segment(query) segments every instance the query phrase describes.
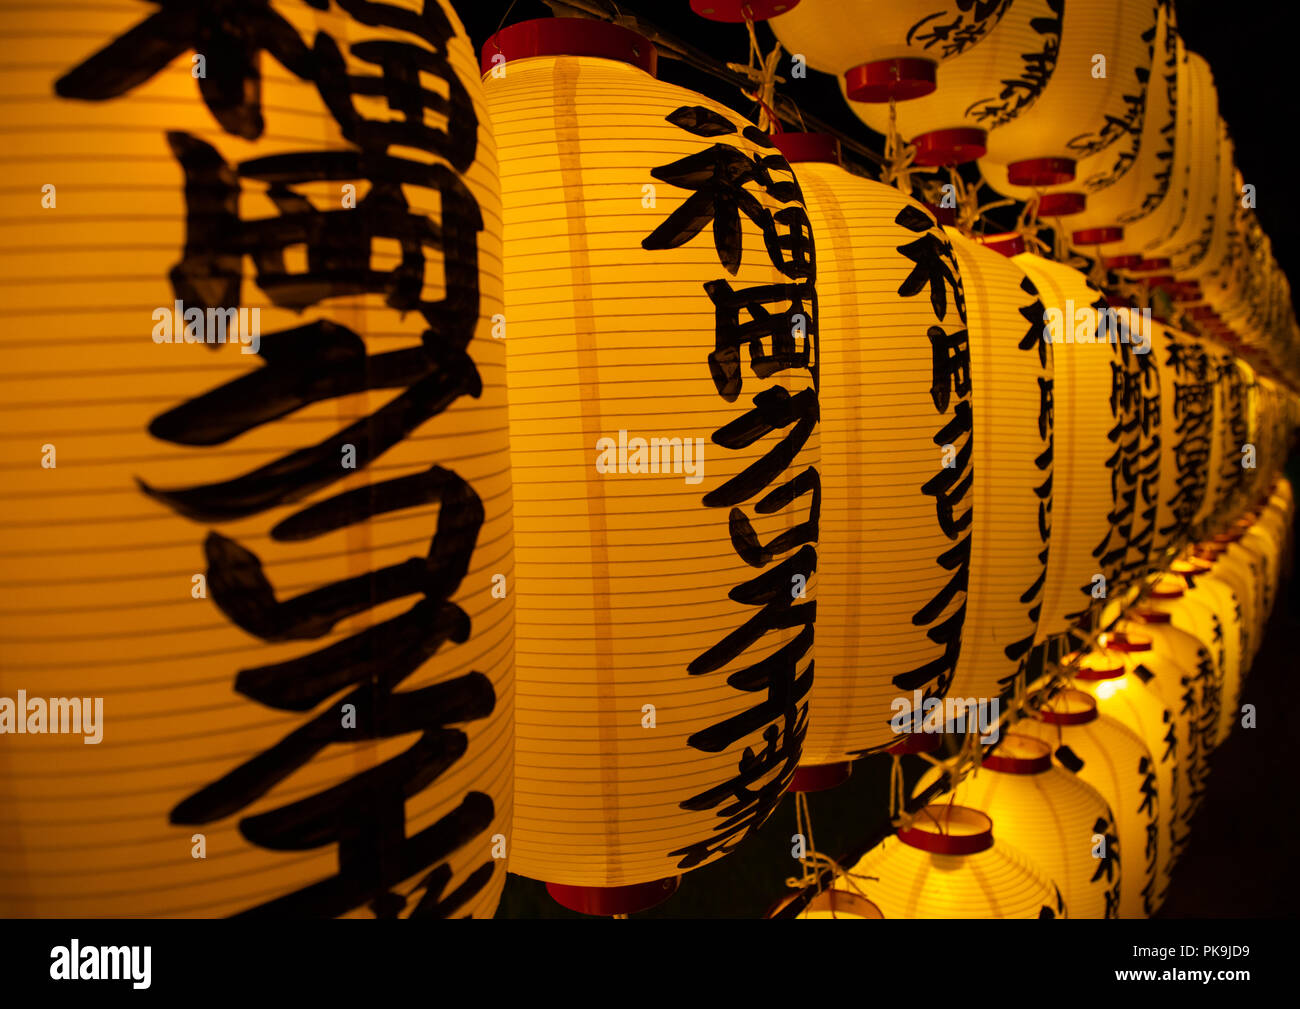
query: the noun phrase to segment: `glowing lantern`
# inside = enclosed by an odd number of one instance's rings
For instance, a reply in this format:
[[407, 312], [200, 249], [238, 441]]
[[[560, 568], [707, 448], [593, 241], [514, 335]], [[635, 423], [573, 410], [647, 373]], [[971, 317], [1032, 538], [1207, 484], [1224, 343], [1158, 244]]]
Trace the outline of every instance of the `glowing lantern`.
[[915, 149], [915, 164], [922, 166], [957, 164], [984, 156], [988, 131], [1001, 127], [1033, 106], [1055, 67], [1061, 32], [1060, 5], [1048, 0], [1022, 0], [1010, 6], [982, 43], [946, 60], [937, 89], [931, 94], [904, 102], [892, 110], [876, 102], [855, 102], [849, 99], [848, 80], [840, 78], [841, 90], [860, 119], [878, 133], [889, 135], [891, 114], [896, 115], [896, 129]]
[[1167, 613], [1173, 626], [1193, 635], [1215, 655], [1221, 681], [1219, 725], [1214, 745], [1221, 743], [1229, 733], [1241, 692], [1243, 643], [1241, 605], [1229, 584], [1213, 575], [1211, 564], [1196, 558], [1173, 561], [1168, 577], [1160, 580], [1144, 602], [1147, 611]]
[[1215, 502], [1220, 474], [1215, 451], [1215, 368], [1203, 342], [1188, 334], [1159, 324], [1151, 327], [1151, 347], [1141, 363], [1154, 366], [1158, 370], [1159, 400], [1153, 411], [1160, 420], [1161, 447], [1159, 466], [1154, 548], [1156, 555], [1170, 545], [1181, 546], [1211, 502]]
[[[1187, 146], [1183, 163], [1185, 192], [1181, 214], [1176, 228], [1144, 247], [1144, 255], [1173, 258], [1186, 256], [1191, 243], [1209, 240], [1214, 220], [1214, 201], [1219, 178], [1220, 139], [1217, 92], [1209, 65], [1200, 55], [1187, 51], [1185, 67], [1188, 81], [1187, 104], [1179, 106], [1181, 115], [1185, 110], [1187, 118], [1180, 120], [1178, 144], [1183, 142], [1181, 132], [1186, 134]], [[1179, 181], [1176, 173], [1173, 185]]]
[[1195, 547], [1195, 556], [1211, 564], [1211, 573], [1226, 583], [1236, 596], [1241, 608], [1242, 644], [1242, 674], [1243, 680], [1252, 665], [1259, 646], [1261, 625], [1258, 618], [1259, 602], [1257, 565], [1259, 561], [1254, 556], [1240, 549], [1233, 549], [1236, 544], [1208, 541]]
[[[1176, 631], [1169, 625], [1157, 623], [1163, 615], [1156, 615], [1149, 621], [1123, 620], [1114, 632], [1103, 635], [1100, 640], [1101, 648], [1124, 655], [1125, 661], [1147, 688], [1154, 690], [1172, 712], [1176, 738], [1174, 755], [1182, 772], [1178, 795], [1178, 817], [1173, 826], [1174, 858], [1180, 856], [1190, 836], [1190, 822], [1204, 797], [1209, 748], [1205, 741], [1215, 738], [1210, 730], [1217, 730], [1217, 723], [1205, 720], [1202, 690], [1214, 684], [1212, 661], [1206, 656], [1206, 668], [1197, 666], [1195, 657], [1189, 663], [1185, 648], [1179, 648], [1177, 658], [1170, 654], [1167, 642]], [[1157, 642], [1152, 635], [1155, 631], [1169, 631]], [[1192, 653], [1196, 657], [1198, 645], [1192, 638]]]
[[517, 23], [488, 41], [482, 54], [488, 103], [498, 137], [505, 221], [504, 262], [516, 540], [517, 768], [511, 870], [550, 883], [552, 895], [571, 908], [604, 913], [633, 911], [665, 898], [680, 873], [725, 855], [761, 825], [779, 801], [801, 756], [811, 681], [818, 515], [815, 261], [802, 197], [792, 171], [764, 134], [718, 103], [656, 79], [654, 46], [624, 28], [582, 18]]
[[[1133, 268], [1139, 265], [1142, 244], [1132, 240], [1127, 224], [1167, 210], [1173, 200], [1166, 201], [1174, 151], [1179, 45], [1172, 2], [1159, 4], [1150, 75], [1145, 87], [1145, 99], [1140, 115], [1140, 130], [1125, 134], [1118, 143], [1076, 163], [1077, 180], [1060, 188], [1065, 192], [1082, 190], [1086, 197], [1086, 208], [1070, 217], [1075, 245], [1102, 245], [1107, 267]], [[1052, 200], [1059, 200], [1054, 186], [1047, 191]], [[998, 39], [996, 33], [987, 44], [993, 46]]]
[[828, 136], [780, 133], [772, 138], [794, 165], [819, 245], [817, 290], [820, 331], [821, 450], [828, 462], [821, 475], [816, 677], [798, 787], [805, 788], [808, 766], [840, 763], [898, 741], [891, 720], [898, 698], [916, 708], [920, 698], [946, 694], [963, 638], [970, 556], [972, 500], [971, 370], [966, 303], [957, 260], [946, 236], [921, 206], [891, 187], [850, 175], [837, 163], [838, 147]]
[[[1118, 590], [1123, 556], [1112, 556], [1121, 545], [1114, 535], [1112, 515], [1121, 507], [1122, 482], [1112, 476], [1116, 446], [1110, 434], [1128, 422], [1118, 400], [1112, 400], [1112, 362], [1127, 345], [1096, 345], [1096, 318], [1107, 309], [1100, 292], [1076, 270], [1024, 252], [1012, 259], [1036, 287], [1046, 312], [1043, 339], [1053, 339], [1054, 381], [1050, 391], [1055, 422], [1053, 452], [1055, 460], [1069, 459], [1071, 465], [1054, 467], [1051, 510], [1051, 539], [1037, 641], [1066, 630], [1096, 603]], [[1136, 468], [1127, 471], [1136, 480]]]
[[815, 70], [845, 77], [849, 96], [857, 101], [878, 102], [912, 99], [931, 93], [935, 89], [936, 65], [965, 51], [985, 37], [1010, 6], [1003, 0], [893, 0], [886, 5], [866, 0], [801, 0], [797, 7], [772, 19], [769, 25], [787, 52], [802, 58]]
[[877, 882], [862, 883], [885, 918], [929, 919], [1066, 918], [1068, 905], [1059, 887], [1021, 851], [1002, 840], [1002, 830], [982, 811], [944, 802], [931, 804], [916, 815], [911, 824], [869, 851], [851, 870], [854, 874], [876, 878]]
[[964, 635], [950, 696], [977, 700], [1009, 695], [1035, 636], [1042, 603], [1051, 523], [1053, 464], [1052, 372], [1053, 347], [1043, 339], [1043, 306], [1035, 286], [1013, 261], [947, 228], [960, 271], [966, 296], [976, 434], [974, 441], [974, 513], [984, 517], [974, 527]]
[[1155, 761], [1147, 744], [1132, 730], [1110, 716], [1099, 716], [1096, 699], [1085, 691], [1063, 690], [1044, 703], [1036, 718], [1024, 718], [1014, 724], [1016, 734], [1032, 736], [1050, 744], [1059, 763], [1097, 790], [1113, 811], [1123, 856], [1119, 916], [1127, 918], [1149, 917], [1158, 909], [1164, 894], [1159, 868], [1168, 860], [1161, 856], [1160, 845], [1168, 843], [1168, 832], [1164, 825]]
[[[953, 790], [954, 803], [985, 812], [996, 826], [997, 836], [1041, 867], [1058, 886], [1074, 918], [1098, 918], [1119, 916], [1121, 851], [1113, 817], [1104, 798], [1088, 784], [1052, 762], [1050, 746], [1037, 738], [1006, 732], [992, 754]], [[936, 767], [919, 779], [917, 793], [944, 773]]]
[[1241, 188], [1234, 185], [1234, 151], [1226, 123], [1220, 118], [1217, 124], [1217, 143], [1212, 184], [1203, 185], [1196, 191], [1200, 201], [1192, 206], [1193, 212], [1201, 220], [1201, 229], [1198, 235], [1182, 249], [1168, 252], [1172, 267], [1181, 280], [1197, 280], [1208, 286], [1211, 276], [1218, 268], [1228, 253], [1229, 231], [1234, 219], [1234, 208], [1239, 204]]
[[[1223, 680], [1212, 653], [1196, 636], [1173, 624], [1170, 613], [1139, 606], [1131, 612], [1131, 619], [1120, 620], [1113, 634], [1103, 635], [1104, 646], [1133, 654], [1134, 661], [1154, 673], [1163, 696], [1186, 722], [1187, 735], [1179, 757], [1187, 771], [1189, 812], [1195, 812], [1203, 798], [1210, 768], [1209, 757], [1217, 742]], [[1155, 591], [1170, 594], [1180, 591], [1173, 580], [1161, 579]], [[1192, 602], [1180, 597], [1184, 605], [1191, 606]]]
[[[996, 191], [1021, 199], [1033, 197], [1033, 188], [1070, 182], [1076, 178], [1076, 162], [1097, 155], [1124, 137], [1139, 132], [1152, 53], [1157, 6], [1154, 0], [1073, 0], [1064, 6], [1060, 48], [1054, 70], [1034, 106], [988, 136], [988, 154], [981, 162], [981, 171]], [[1075, 191], [1075, 207], [1056, 210], [1056, 214], [1085, 209], [1084, 193]]]
[[[49, 339], [6, 342], [1, 356], [6, 403], [22, 400], [25, 437], [5, 441], [7, 578], [0, 590], [0, 721], [6, 766], [0, 799], [10, 829], [0, 886], [0, 916], [492, 916], [503, 884], [511, 810], [513, 598], [493, 595], [493, 573], [513, 570], [504, 347], [489, 334], [500, 305], [500, 201], [495, 148], [470, 45], [450, 5], [416, 0], [376, 6], [363, 17], [310, 2], [193, 11], [207, 48], [206, 82], [170, 12], [102, 4], [77, 12], [32, 5], [3, 14], [5, 35], [24, 38], [25, 59], [4, 68], [9, 127], [28, 156], [12, 166], [0, 245], [11, 316]], [[8, 734], [20, 707], [82, 697], [96, 737]], [[250, 65], [237, 56], [265, 32], [276, 41]], [[33, 214], [28, 196], [45, 186], [49, 207]], [[407, 93], [418, 74], [437, 84]]]
[[1162, 830], [1156, 892], [1161, 898], [1166, 891], [1171, 871], [1185, 844], [1185, 772], [1178, 759], [1178, 736], [1174, 713], [1162, 697], [1158, 686], [1152, 686], [1153, 675], [1119, 652], [1098, 647], [1081, 656], [1069, 656], [1078, 660], [1071, 679], [1071, 685], [1090, 694], [1096, 700], [1099, 714], [1111, 717], [1131, 730], [1144, 742], [1155, 761], [1156, 780], [1162, 808], [1161, 820]]

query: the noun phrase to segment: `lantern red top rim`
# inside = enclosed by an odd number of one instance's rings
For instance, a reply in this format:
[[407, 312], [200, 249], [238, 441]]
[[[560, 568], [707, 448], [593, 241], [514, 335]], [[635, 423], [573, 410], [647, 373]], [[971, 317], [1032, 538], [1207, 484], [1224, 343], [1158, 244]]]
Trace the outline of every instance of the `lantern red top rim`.
[[[1075, 690], [1064, 690], [1040, 709], [1039, 714], [1042, 721], [1048, 724], [1069, 726], [1087, 724], [1097, 719], [1099, 715], [1095, 699], [1085, 691]], [[1052, 708], [1047, 705], [1057, 705]]]
[[972, 854], [987, 850], [993, 846], [993, 822], [987, 814], [973, 808], [940, 802], [931, 804], [917, 814], [910, 825], [898, 831], [897, 836], [900, 841], [914, 848], [935, 854], [956, 855]]
[[791, 10], [799, 4], [800, 0], [690, 0], [690, 7], [695, 14], [709, 20], [725, 23], [737, 23], [765, 21]]
[[657, 76], [657, 48], [644, 36], [620, 25], [588, 18], [540, 18], [523, 21], [504, 28], [486, 40], [480, 54], [480, 69], [485, 76], [501, 64], [534, 57], [583, 56], [615, 60], [635, 66], [652, 76]]
[[982, 760], [982, 767], [998, 772], [1019, 775], [1035, 775], [1049, 770], [1051, 766], [1051, 747], [1045, 742], [1034, 737], [1012, 732], [1004, 734], [997, 748]]
[[842, 153], [840, 141], [830, 134], [811, 132], [783, 132], [770, 134], [769, 140], [781, 153], [788, 163], [793, 164], [815, 162], [842, 165]]
[[1023, 253], [1027, 250], [1023, 236], [1015, 231], [975, 237], [977, 242], [1007, 257], [1012, 257]]

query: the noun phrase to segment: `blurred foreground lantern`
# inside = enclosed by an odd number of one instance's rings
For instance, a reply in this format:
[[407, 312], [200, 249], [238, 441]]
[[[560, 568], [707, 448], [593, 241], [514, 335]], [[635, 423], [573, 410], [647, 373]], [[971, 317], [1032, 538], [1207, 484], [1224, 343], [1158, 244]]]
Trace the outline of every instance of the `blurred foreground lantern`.
[[[794, 166], [818, 243], [821, 450], [826, 462], [821, 475], [816, 671], [804, 757], [795, 787], [805, 787], [810, 766], [840, 762], [891, 745], [912, 721], [890, 722], [899, 700], [917, 715], [924, 698], [943, 697], [951, 683], [966, 622], [975, 483], [972, 462], [972, 377], [966, 301], [958, 264], [948, 239], [920, 204], [891, 187], [853, 176], [838, 165], [838, 145], [827, 136], [784, 133], [772, 137]], [[1024, 590], [1034, 577], [1016, 566]]]
[[[1051, 746], [1039, 739], [1011, 732], [1004, 734], [993, 753], [985, 758], [979, 768], [953, 788], [953, 802], [986, 813], [996, 826], [997, 836], [1043, 869], [1058, 885], [1073, 918], [1117, 917], [1119, 913], [1121, 849], [1108, 803], [1093, 787], [1051, 762]], [[921, 777], [915, 789], [919, 793], [945, 772], [936, 767]]]
[[978, 810], [944, 802], [931, 804], [916, 814], [911, 824], [873, 848], [850, 871], [856, 875], [875, 878], [876, 882], [861, 882], [885, 918], [933, 919], [1064, 918], [1068, 909], [1060, 888], [1020, 850], [994, 837], [995, 825], [988, 815]]
[[1149, 917], [1157, 910], [1165, 894], [1159, 868], [1167, 861], [1159, 850], [1168, 839], [1154, 759], [1147, 744], [1136, 733], [1112, 717], [1099, 715], [1095, 698], [1086, 692], [1066, 689], [1044, 702], [1036, 718], [1025, 718], [1015, 723], [1015, 733], [1040, 739], [1050, 744], [1059, 763], [1098, 791], [1114, 813], [1123, 859], [1119, 916], [1129, 918]]
[[765, 135], [720, 104], [654, 78], [655, 47], [629, 30], [589, 19], [523, 21], [488, 40], [481, 57], [500, 154], [505, 224], [504, 259], [516, 542], [517, 777], [511, 870], [552, 883], [551, 894], [569, 907], [596, 912], [632, 911], [665, 898], [678, 874], [729, 853], [768, 818], [792, 778], [808, 724], [819, 507], [815, 260], [803, 198], [791, 170]]
[[[22, 429], [4, 443], [6, 580], [0, 587], [0, 710], [5, 768], [0, 784], [0, 916], [492, 916], [504, 881], [511, 807], [513, 597], [494, 593], [494, 573], [513, 570], [504, 348], [489, 332], [500, 306], [500, 201], [495, 149], [469, 42], [448, 4], [406, 0], [358, 15], [301, 2], [188, 14], [212, 42], [205, 82], [170, 13], [129, 5], [94, 5], [78, 12], [30, 5], [1, 14], [4, 37], [23, 39], [24, 59], [2, 69], [9, 129], [26, 155], [12, 167], [0, 228], [9, 317], [44, 338], [6, 341], [0, 355], [4, 402], [22, 405]], [[81, 737], [18, 708], [44, 711], [49, 697], [84, 706]], [[275, 44], [249, 65], [230, 46], [262, 33], [271, 18]], [[418, 74], [436, 82], [436, 92], [392, 90]], [[44, 185], [48, 209], [32, 210]]]

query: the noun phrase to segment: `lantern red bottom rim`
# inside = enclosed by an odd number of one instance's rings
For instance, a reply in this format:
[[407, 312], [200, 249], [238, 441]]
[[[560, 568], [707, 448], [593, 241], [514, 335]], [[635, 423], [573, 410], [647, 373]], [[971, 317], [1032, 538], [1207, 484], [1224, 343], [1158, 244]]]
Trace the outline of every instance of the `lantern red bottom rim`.
[[1065, 184], [1075, 180], [1076, 164], [1075, 159], [1060, 157], [1047, 157], [1024, 160], [1007, 164], [1008, 180], [1012, 185], [1023, 186], [1043, 186]]
[[798, 5], [799, 0], [690, 0], [690, 7], [695, 14], [712, 21], [727, 23], [742, 23], [747, 20], [755, 22], [768, 20], [775, 16], [786, 12]]
[[936, 64], [931, 60], [919, 58], [897, 58], [864, 63], [849, 69], [845, 74], [847, 95], [851, 100], [868, 103], [883, 103], [892, 99], [902, 101], [923, 97], [933, 92], [936, 86]]
[[1010, 257], [1024, 253], [1026, 249], [1024, 238], [1018, 232], [1005, 233], [976, 237], [979, 243], [1005, 256]]
[[[1099, 227], [1075, 231], [1072, 236], [1072, 241], [1078, 245], [1099, 245], [1117, 242], [1123, 240], [1123, 229], [1119, 227]], [[1139, 262], [1141, 257], [1132, 257], [1134, 263]]]
[[914, 164], [925, 167], [935, 167], [960, 164], [980, 159], [986, 154], [987, 133], [984, 129], [969, 127], [936, 130], [920, 134], [910, 141], [915, 150]]
[[558, 903], [571, 911], [594, 916], [608, 916], [636, 913], [658, 905], [673, 895], [679, 887], [681, 876], [676, 876], [643, 883], [612, 887], [597, 887], [550, 883], [546, 883], [547, 893]]
[[851, 775], [853, 764], [849, 760], [831, 763], [801, 766], [796, 769], [789, 785], [789, 792], [816, 792], [833, 788], [848, 780]]
[[1055, 192], [1043, 194], [1039, 200], [1038, 213], [1040, 218], [1046, 217], [1051, 218], [1068, 216], [1081, 213], [1086, 209], [1086, 194], [1078, 192]]

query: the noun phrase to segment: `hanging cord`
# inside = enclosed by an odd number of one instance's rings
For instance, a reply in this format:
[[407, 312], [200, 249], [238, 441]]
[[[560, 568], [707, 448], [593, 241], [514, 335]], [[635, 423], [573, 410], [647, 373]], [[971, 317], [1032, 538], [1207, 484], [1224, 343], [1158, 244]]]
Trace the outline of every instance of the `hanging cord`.
[[[954, 195], [956, 226], [963, 234], [970, 236], [982, 230], [983, 221], [992, 210], [1013, 205], [1018, 201], [1007, 198], [995, 200], [981, 205], [977, 196], [984, 183], [982, 176], [973, 183], [967, 183], [954, 166], [948, 165], [947, 172]], [[922, 181], [922, 188], [930, 202], [941, 206], [944, 186], [940, 179]]]
[[728, 62], [727, 68], [748, 78], [755, 87], [752, 92], [741, 89], [742, 95], [759, 105], [760, 109], [758, 125], [761, 130], [769, 132], [781, 130], [779, 119], [774, 109], [776, 83], [786, 83], [786, 78], [777, 75], [777, 66], [783, 50], [779, 40], [765, 58], [757, 39], [753, 22], [746, 13], [745, 22], [749, 37], [749, 64], [743, 64]]
[[1052, 252], [1049, 246], [1038, 237], [1039, 226], [1037, 214], [1041, 193], [1036, 190], [1034, 194], [1025, 204], [1012, 231], [1023, 239], [1027, 251], [1037, 254], [1050, 256]]
[[1095, 256], [1091, 258], [1081, 253], [1068, 237], [1069, 231], [1061, 224], [1061, 218], [1053, 218], [1052, 226], [1054, 230], [1055, 254], [1057, 261], [1083, 272], [1091, 283], [1099, 289], [1104, 290], [1109, 287], [1107, 270], [1104, 265], [1104, 258], [1099, 244], [1095, 248]]
[[906, 195], [910, 196], [912, 192], [911, 174], [916, 153], [915, 147], [904, 142], [897, 130], [896, 101], [892, 97], [889, 102], [889, 127], [886, 136], [885, 163], [882, 169], [880, 181], [888, 185], [893, 185]]
[[806, 840], [803, 856], [800, 860], [801, 875], [786, 878], [786, 885], [791, 888], [803, 890], [812, 887], [814, 898], [826, 889], [834, 889], [835, 882], [842, 880], [860, 896], [867, 900], [871, 899], [857, 881], [877, 881], [879, 877], [872, 877], [846, 870], [831, 857], [816, 850], [812, 832], [811, 817], [806, 793], [795, 793], [796, 832]]

